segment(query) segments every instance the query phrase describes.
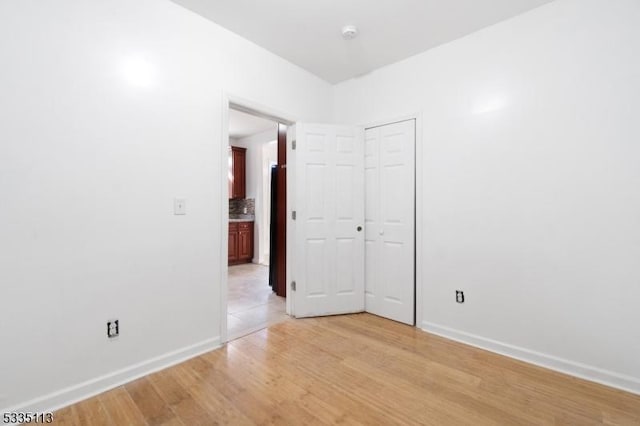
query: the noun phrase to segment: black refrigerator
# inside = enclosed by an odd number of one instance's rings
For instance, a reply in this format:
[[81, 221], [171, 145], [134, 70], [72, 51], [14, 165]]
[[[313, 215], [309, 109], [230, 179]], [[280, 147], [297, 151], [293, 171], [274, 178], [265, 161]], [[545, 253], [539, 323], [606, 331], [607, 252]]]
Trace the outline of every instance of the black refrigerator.
[[270, 208], [270, 231], [269, 236], [270, 234], [269, 262], [269, 285], [274, 292], [277, 289], [276, 282], [276, 274], [277, 242], [276, 232], [277, 210], [277, 186], [278, 166], [274, 164], [271, 168], [270, 201], [271, 199]]

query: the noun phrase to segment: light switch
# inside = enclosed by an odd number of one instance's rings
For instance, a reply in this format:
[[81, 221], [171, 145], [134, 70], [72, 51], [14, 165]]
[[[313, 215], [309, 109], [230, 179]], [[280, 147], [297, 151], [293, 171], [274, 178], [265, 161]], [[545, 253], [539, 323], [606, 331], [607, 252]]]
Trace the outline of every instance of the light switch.
[[174, 215], [186, 215], [186, 199], [182, 198], [175, 198], [174, 201]]

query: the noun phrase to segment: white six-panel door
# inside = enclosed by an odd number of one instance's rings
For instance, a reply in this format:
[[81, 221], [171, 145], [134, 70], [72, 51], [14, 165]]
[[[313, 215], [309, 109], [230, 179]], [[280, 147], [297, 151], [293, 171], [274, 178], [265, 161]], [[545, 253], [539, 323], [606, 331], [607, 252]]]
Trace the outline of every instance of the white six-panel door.
[[293, 298], [292, 312], [295, 317], [303, 317], [360, 312], [364, 310], [364, 232], [361, 228], [364, 224], [364, 145], [363, 130], [353, 126], [320, 125], [297, 123], [289, 134], [295, 141], [296, 147], [289, 165], [290, 178], [295, 179], [291, 207], [296, 213], [295, 220], [291, 220], [293, 245], [290, 258], [291, 266], [291, 279], [295, 282], [296, 290], [289, 293]]
[[415, 119], [368, 129], [365, 132], [365, 189], [366, 193], [365, 222], [365, 253], [366, 311], [378, 315], [408, 324], [414, 325], [415, 287], [414, 283], [415, 223]]

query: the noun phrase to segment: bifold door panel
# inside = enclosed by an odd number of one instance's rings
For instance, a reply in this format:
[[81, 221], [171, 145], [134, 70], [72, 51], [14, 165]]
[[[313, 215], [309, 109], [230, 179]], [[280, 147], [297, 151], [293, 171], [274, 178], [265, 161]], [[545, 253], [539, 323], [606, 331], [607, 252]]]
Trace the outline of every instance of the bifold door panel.
[[415, 238], [415, 120], [400, 122], [365, 130], [365, 195], [366, 202], [365, 213], [365, 296], [366, 311], [381, 316], [408, 324], [414, 325], [415, 284], [414, 268]]

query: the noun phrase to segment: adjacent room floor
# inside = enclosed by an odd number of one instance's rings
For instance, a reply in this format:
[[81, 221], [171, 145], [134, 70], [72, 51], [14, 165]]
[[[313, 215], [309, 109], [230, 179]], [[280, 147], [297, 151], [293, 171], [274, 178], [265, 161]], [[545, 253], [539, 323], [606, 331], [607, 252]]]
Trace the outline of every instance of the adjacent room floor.
[[285, 304], [285, 299], [274, 294], [268, 284], [268, 275], [269, 267], [255, 264], [243, 264], [229, 267], [228, 280], [228, 314], [227, 318], [228, 328], [228, 339], [232, 340], [277, 323], [287, 319]]
[[228, 343], [224, 348], [213, 351], [61, 410], [54, 414], [56, 424], [90, 425], [141, 425], [278, 424], [455, 425], [541, 425], [640, 424], [640, 396], [592, 383], [422, 332], [418, 329], [368, 314], [351, 315], [294, 320], [290, 319]]

